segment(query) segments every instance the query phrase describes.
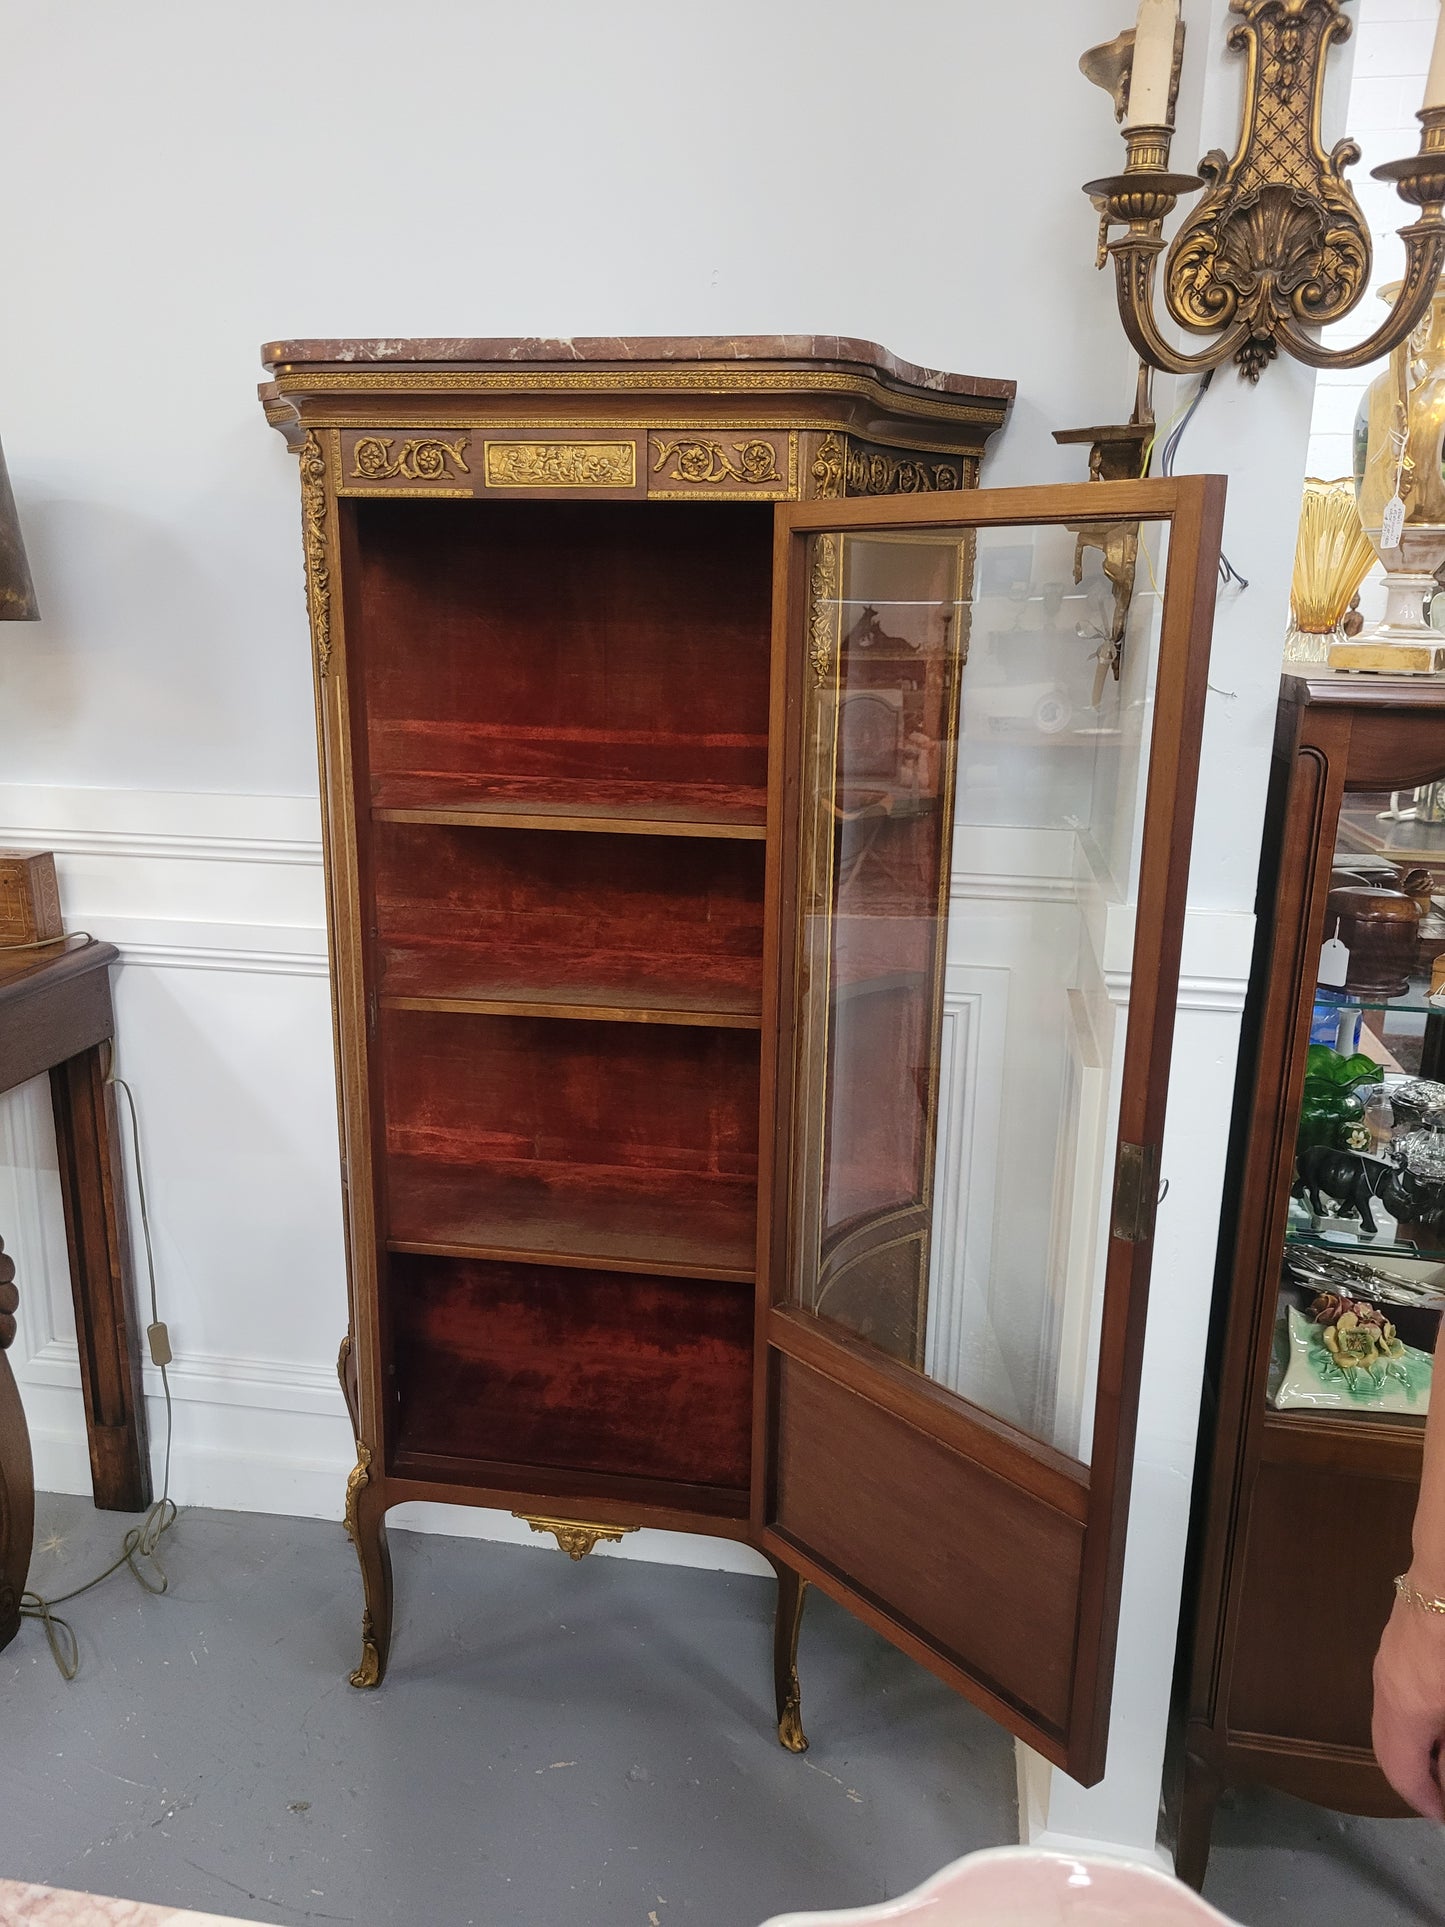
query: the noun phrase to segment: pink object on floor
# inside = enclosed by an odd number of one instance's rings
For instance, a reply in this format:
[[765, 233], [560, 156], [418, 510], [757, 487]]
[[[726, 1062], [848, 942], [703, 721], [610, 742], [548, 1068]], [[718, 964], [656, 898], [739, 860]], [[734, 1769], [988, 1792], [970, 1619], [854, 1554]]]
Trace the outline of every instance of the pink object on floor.
[[80, 1892], [0, 1879], [0, 1927], [256, 1927], [256, 1923]]
[[878, 1923], [917, 1923], [917, 1927], [1131, 1927], [1234, 1927], [1233, 1923], [1173, 1877], [1154, 1869], [1119, 1860], [1084, 1858], [1020, 1847], [979, 1851], [950, 1864], [909, 1894], [865, 1908], [825, 1912], [792, 1913], [763, 1922], [763, 1927], [858, 1927]]

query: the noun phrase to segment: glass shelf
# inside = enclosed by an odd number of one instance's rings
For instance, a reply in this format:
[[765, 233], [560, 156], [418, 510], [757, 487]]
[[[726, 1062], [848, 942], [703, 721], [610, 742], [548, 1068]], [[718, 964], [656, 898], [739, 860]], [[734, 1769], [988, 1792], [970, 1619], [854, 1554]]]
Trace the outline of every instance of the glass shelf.
[[1316, 1008], [1323, 1003], [1342, 1011], [1366, 1011], [1407, 1014], [1438, 1014], [1445, 1018], [1445, 1004], [1430, 1003], [1427, 995], [1428, 985], [1424, 977], [1412, 982], [1408, 991], [1399, 996], [1391, 998], [1358, 996], [1324, 986], [1318, 987], [1315, 997]]
[[1445, 1262], [1445, 1251], [1432, 1251], [1392, 1238], [1384, 1227], [1372, 1237], [1350, 1220], [1330, 1220], [1328, 1230], [1311, 1225], [1308, 1214], [1300, 1221], [1296, 1220], [1297, 1205], [1292, 1205], [1290, 1222], [1285, 1237], [1285, 1246], [1305, 1246], [1346, 1255], [1356, 1254], [1365, 1258], [1386, 1258], [1410, 1260], [1438, 1266]]
[[1429, 866], [1445, 866], [1445, 823], [1423, 823], [1413, 819], [1385, 821], [1378, 807], [1363, 806], [1357, 798], [1341, 810], [1336, 835], [1336, 855], [1344, 862], [1353, 854], [1387, 857], [1394, 864], [1408, 863]]

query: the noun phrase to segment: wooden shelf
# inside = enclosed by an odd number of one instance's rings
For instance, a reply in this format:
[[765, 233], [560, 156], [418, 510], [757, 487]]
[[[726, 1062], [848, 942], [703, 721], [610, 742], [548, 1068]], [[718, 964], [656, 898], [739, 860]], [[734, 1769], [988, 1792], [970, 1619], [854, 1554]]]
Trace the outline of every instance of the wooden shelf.
[[559, 1001], [555, 993], [531, 987], [513, 987], [508, 995], [492, 997], [413, 996], [383, 993], [379, 1001], [383, 1009], [448, 1012], [463, 1015], [543, 1017], [564, 1020], [655, 1024], [759, 1031], [761, 1024], [760, 1013], [738, 1013], [682, 1004], [659, 1008], [618, 1001]]
[[[391, 946], [384, 952], [380, 996], [382, 1009], [447, 1011], [483, 1015], [513, 1015], [754, 1030], [761, 1027], [761, 996], [756, 965], [745, 959], [713, 963], [716, 981], [705, 980], [706, 960], [654, 959], [651, 973], [645, 974], [649, 960], [633, 955], [588, 958], [584, 969], [570, 973], [556, 952], [501, 958], [470, 945], [429, 943]], [[690, 977], [684, 977], [680, 964], [693, 961]]]
[[[594, 1502], [619, 1524], [629, 1523], [634, 1513], [638, 1524], [682, 1530], [707, 1530], [711, 1521], [747, 1521], [750, 1495], [746, 1489], [678, 1482], [659, 1478], [622, 1477], [593, 1472], [493, 1461], [412, 1450], [404, 1430], [391, 1459], [389, 1475], [398, 1484], [415, 1483], [417, 1498], [476, 1505], [482, 1492], [489, 1495], [488, 1502], [524, 1510], [545, 1510], [536, 1501], [549, 1498], [562, 1516], [574, 1516]], [[408, 1495], [399, 1491], [398, 1504]]]
[[468, 776], [451, 772], [380, 776], [375, 781], [371, 814], [374, 821], [540, 830], [764, 841], [766, 837], [766, 795], [764, 790], [707, 785]]
[[756, 1185], [750, 1180], [701, 1177], [682, 1172], [633, 1174], [611, 1168], [514, 1162], [504, 1165], [464, 1165], [394, 1154], [388, 1159], [390, 1212], [388, 1249], [394, 1252], [511, 1261], [541, 1261], [556, 1265], [749, 1283], [755, 1278]]

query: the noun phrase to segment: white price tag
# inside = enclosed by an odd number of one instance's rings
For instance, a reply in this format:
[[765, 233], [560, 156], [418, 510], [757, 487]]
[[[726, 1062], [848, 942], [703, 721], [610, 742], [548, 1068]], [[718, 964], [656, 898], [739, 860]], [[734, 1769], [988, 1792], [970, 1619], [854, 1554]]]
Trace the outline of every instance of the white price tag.
[[1320, 986], [1330, 988], [1342, 988], [1346, 982], [1350, 950], [1339, 937], [1337, 923], [1336, 934], [1322, 945], [1317, 981]]
[[1380, 535], [1381, 549], [1394, 549], [1399, 545], [1403, 532], [1405, 517], [1405, 504], [1397, 491], [1388, 502], [1383, 511]]

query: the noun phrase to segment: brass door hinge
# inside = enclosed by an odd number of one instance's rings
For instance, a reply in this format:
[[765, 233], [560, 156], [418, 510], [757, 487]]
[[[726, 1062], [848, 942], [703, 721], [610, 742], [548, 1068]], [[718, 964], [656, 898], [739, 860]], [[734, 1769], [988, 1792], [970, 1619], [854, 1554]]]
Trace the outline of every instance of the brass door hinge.
[[1118, 1148], [1112, 1203], [1112, 1236], [1126, 1242], [1143, 1244], [1152, 1238], [1159, 1191], [1160, 1146], [1120, 1141]]

